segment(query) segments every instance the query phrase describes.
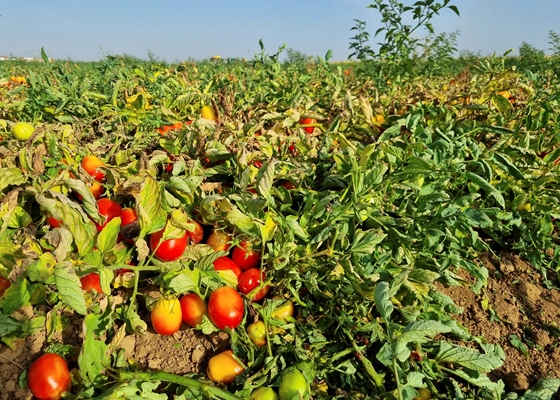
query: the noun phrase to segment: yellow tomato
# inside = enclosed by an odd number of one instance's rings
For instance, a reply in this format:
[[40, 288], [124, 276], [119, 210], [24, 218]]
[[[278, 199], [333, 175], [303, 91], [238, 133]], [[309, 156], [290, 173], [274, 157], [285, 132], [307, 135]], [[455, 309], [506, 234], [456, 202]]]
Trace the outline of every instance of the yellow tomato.
[[[271, 316], [276, 319], [284, 320], [294, 315], [294, 305], [292, 301], [288, 300], [282, 304], [275, 309]], [[274, 295], [273, 300], [278, 300], [283, 299], [279, 296], [275, 296]]]
[[419, 396], [414, 397], [413, 400], [430, 400], [432, 397], [430, 390], [426, 388], [419, 388], [421, 389], [417, 389], [417, 391], [419, 394]]
[[259, 320], [259, 321], [250, 324], [246, 329], [249, 336], [252, 341], [256, 345], [260, 347], [264, 346], [266, 343], [266, 327], [263, 321]]
[[217, 121], [217, 117], [215, 112], [212, 106], [203, 106], [201, 110], [201, 117], [205, 119], [210, 120]]
[[207, 369], [207, 375], [210, 380], [216, 383], [221, 383], [228, 384], [234, 381], [235, 377], [243, 372], [244, 368], [234, 359], [232, 350], [227, 350], [212, 357], [209, 361]]
[[13, 127], [12, 129], [14, 138], [20, 141], [27, 141], [32, 135], [35, 129], [33, 125], [29, 123], [25, 122], [17, 122]]

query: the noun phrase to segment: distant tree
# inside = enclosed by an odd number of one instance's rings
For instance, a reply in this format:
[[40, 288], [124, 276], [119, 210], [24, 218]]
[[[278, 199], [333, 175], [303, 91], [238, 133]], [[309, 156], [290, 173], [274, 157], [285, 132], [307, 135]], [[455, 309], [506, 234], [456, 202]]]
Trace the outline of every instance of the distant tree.
[[303, 64], [308, 63], [313, 61], [314, 57], [307, 55], [304, 53], [298, 50], [291, 48], [287, 48], [286, 50], [286, 54], [285, 63], [294, 64]]
[[549, 33], [549, 44], [552, 46], [549, 48], [554, 56], [560, 56], [560, 35], [554, 31], [550, 30]]

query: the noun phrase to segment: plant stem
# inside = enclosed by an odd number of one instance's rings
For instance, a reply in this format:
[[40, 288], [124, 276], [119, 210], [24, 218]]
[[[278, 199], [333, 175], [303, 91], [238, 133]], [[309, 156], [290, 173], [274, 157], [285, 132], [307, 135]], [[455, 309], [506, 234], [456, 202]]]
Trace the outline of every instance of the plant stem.
[[207, 396], [211, 398], [226, 400], [241, 400], [240, 398], [224, 389], [218, 387], [213, 384], [204, 382], [196, 379], [174, 374], [165, 372], [130, 372], [124, 371], [119, 374], [121, 381], [139, 380], [144, 381], [162, 381], [200, 390]]

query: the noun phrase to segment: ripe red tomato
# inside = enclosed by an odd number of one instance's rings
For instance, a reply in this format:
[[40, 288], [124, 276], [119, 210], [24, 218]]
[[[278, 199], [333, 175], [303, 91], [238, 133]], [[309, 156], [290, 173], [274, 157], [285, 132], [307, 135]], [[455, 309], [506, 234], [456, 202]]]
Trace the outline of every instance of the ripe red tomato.
[[155, 251], [155, 256], [161, 261], [165, 262], [178, 260], [182, 255], [186, 248], [188, 240], [188, 235], [186, 231], [182, 237], [174, 239], [167, 239], [160, 243], [164, 230], [163, 229], [150, 235], [150, 247], [152, 251]]
[[226, 251], [230, 248], [231, 244], [231, 236], [227, 233], [223, 231], [214, 230], [210, 235], [206, 241], [206, 244], [210, 245], [215, 251]]
[[180, 303], [177, 298], [159, 298], [151, 312], [151, 320], [153, 328], [158, 334], [165, 335], [172, 335], [180, 329], [182, 321], [182, 312]]
[[224, 329], [227, 327], [234, 329], [241, 323], [244, 315], [244, 303], [239, 293], [234, 289], [228, 286], [224, 286], [213, 291], [210, 296], [208, 303], [208, 314], [211, 321], [220, 329]]
[[81, 277], [80, 280], [82, 286], [82, 290], [89, 291], [94, 288], [98, 293], [103, 293], [100, 283], [100, 278], [99, 274], [95, 273], [91, 273]]
[[194, 220], [189, 220], [188, 222], [195, 225], [195, 227], [193, 231], [187, 231], [188, 236], [192, 243], [199, 243], [202, 241], [204, 234], [204, 230], [201, 224]]
[[137, 223], [138, 219], [136, 211], [134, 208], [123, 208], [121, 216], [121, 227], [119, 235], [119, 239], [125, 241], [129, 243], [134, 243], [134, 237], [136, 237], [139, 231], [139, 224]]
[[65, 359], [59, 355], [52, 353], [45, 353], [33, 362], [29, 369], [27, 378], [28, 382], [28, 386], [33, 395], [39, 400], [56, 400], [60, 399], [63, 393], [71, 389], [71, 376]]
[[0, 276], [0, 297], [4, 294], [5, 290], [6, 290], [10, 287], [11, 283], [9, 280]]
[[207, 375], [210, 380], [216, 383], [228, 384], [233, 382], [236, 376], [240, 374], [244, 371], [244, 368], [234, 359], [232, 350], [227, 350], [212, 357], [209, 361], [207, 369]]
[[254, 160], [252, 163], [252, 165], [259, 169], [262, 167], [262, 162], [258, 160]]
[[231, 257], [234, 262], [242, 269], [240, 270], [246, 270], [250, 268], [254, 268], [260, 265], [261, 256], [261, 252], [252, 248], [250, 242], [244, 241], [237, 245], [233, 250]]
[[92, 156], [87, 156], [82, 159], [81, 165], [85, 172], [92, 176], [96, 181], [101, 181], [106, 177], [98, 168], [105, 165], [98, 157], [91, 155]]
[[[264, 273], [258, 268], [250, 268], [245, 271], [239, 276], [238, 281], [238, 290], [245, 295], [249, 295], [250, 292], [261, 285], [261, 281], [265, 279]], [[265, 297], [270, 290], [270, 286], [266, 285], [255, 294], [249, 297], [252, 301], [257, 301]]]
[[97, 204], [100, 215], [104, 216], [104, 221], [102, 225], [101, 225], [96, 222], [95, 223], [98, 233], [106, 226], [108, 222], [117, 217], [121, 217], [122, 213], [122, 207], [117, 203], [107, 198], [102, 198], [97, 201]]
[[47, 224], [52, 228], [60, 227], [61, 225], [61, 221], [60, 221], [55, 218], [51, 216], [48, 216], [46, 219]]
[[[301, 119], [300, 120], [300, 124], [303, 125], [308, 125], [315, 124], [316, 122], [316, 120], [312, 118], [303, 118]], [[307, 127], [303, 127], [303, 128], [306, 133], [313, 133], [314, 131], [314, 127], [312, 126], [305, 126]]]
[[231, 259], [225, 256], [222, 256], [215, 260], [213, 264], [216, 271], [225, 270], [229, 270], [233, 271], [237, 278], [238, 277], [239, 277], [242, 271], [241, 270], [239, 266]]
[[192, 327], [196, 327], [197, 325], [202, 323], [203, 317], [207, 312], [207, 308], [204, 301], [198, 294], [194, 293], [189, 293], [181, 297], [180, 302], [182, 314], [182, 321]]

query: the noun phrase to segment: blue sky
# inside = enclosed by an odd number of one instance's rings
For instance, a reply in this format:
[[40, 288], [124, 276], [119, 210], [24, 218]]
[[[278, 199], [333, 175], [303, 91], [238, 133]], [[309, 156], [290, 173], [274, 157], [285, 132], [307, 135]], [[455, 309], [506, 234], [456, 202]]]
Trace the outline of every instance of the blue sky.
[[[355, 19], [367, 21], [367, 29], [372, 35], [380, 26], [377, 11], [366, 8], [373, 0], [226, 0], [201, 1], [175, 0], [54, 0], [3, 0], [0, 6], [0, 55], [24, 57], [39, 57], [41, 46], [53, 58], [89, 61], [100, 59], [108, 55], [125, 54], [147, 59], [149, 51], [156, 57], [170, 62], [192, 58], [201, 59], [213, 56], [251, 58], [260, 51], [258, 41], [262, 38], [268, 54], [274, 53], [282, 44], [309, 55], [323, 57], [330, 48], [333, 52], [333, 60], [346, 60], [350, 52], [348, 47]], [[547, 50], [549, 29], [560, 34], [560, 0], [454, 0], [461, 14], [461, 18], [447, 10], [432, 20], [437, 32], [459, 30], [458, 48], [486, 55], [494, 52], [501, 54], [511, 48], [518, 49], [523, 40], [542, 50]], [[372, 38], [371, 45], [375, 46], [376, 38]], [[408, 5], [414, 1], [402, 0]]]

